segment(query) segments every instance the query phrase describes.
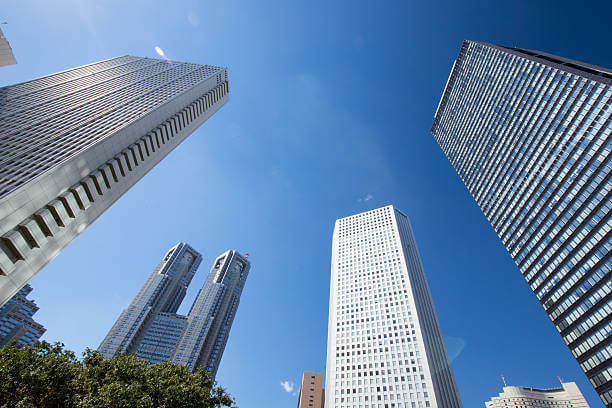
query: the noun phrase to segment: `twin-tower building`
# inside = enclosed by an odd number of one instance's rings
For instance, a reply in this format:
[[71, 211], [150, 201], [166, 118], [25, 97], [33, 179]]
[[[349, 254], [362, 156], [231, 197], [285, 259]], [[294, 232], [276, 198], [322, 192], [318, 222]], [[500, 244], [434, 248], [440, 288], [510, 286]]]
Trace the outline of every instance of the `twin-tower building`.
[[204, 284], [186, 316], [176, 313], [186, 293], [187, 288], [202, 260], [202, 255], [186, 243], [180, 243], [169, 250], [150, 275], [132, 302], [121, 314], [99, 347], [99, 351], [106, 357], [112, 357], [119, 353], [133, 353], [139, 358], [155, 363], [168, 361], [186, 366], [193, 371], [202, 366], [214, 376], [217, 372], [250, 268], [249, 260], [234, 250], [230, 250], [217, 257]]

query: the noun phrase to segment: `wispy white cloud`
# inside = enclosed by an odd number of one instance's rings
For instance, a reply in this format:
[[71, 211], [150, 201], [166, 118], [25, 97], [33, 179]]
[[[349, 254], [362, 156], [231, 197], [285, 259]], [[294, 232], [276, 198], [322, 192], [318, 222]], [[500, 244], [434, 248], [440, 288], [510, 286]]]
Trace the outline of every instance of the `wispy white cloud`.
[[195, 14], [193, 13], [189, 13], [189, 14], [187, 17], [188, 22], [194, 27], [198, 27], [200, 25], [200, 21], [199, 17]]
[[369, 201], [374, 198], [372, 194], [368, 193], [365, 197], [361, 198], [360, 198], [356, 201], [361, 202], [365, 202]]
[[280, 384], [283, 389], [288, 393], [292, 393], [293, 392], [295, 388], [295, 384], [293, 382], [287, 381], [281, 381]]

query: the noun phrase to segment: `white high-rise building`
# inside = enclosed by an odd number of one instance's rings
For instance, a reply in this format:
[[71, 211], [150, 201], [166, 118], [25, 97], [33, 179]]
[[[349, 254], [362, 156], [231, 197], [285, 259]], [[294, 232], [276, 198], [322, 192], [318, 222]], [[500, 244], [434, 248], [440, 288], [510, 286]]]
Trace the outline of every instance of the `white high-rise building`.
[[122, 56], [1, 88], [0, 123], [0, 306], [21, 289], [32, 277], [150, 170], [227, 102], [229, 93], [227, 68], [129, 56]]
[[458, 408], [462, 406], [421, 262], [408, 217], [392, 206], [381, 208], [337, 220], [333, 236], [326, 376], [326, 408], [423, 408], [427, 407]]

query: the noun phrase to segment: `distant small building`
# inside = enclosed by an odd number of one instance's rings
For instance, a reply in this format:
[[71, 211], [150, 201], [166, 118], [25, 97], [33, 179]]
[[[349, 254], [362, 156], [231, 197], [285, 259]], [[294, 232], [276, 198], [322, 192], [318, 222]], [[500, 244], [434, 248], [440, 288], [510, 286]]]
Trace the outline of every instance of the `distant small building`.
[[301, 385], [298, 402], [298, 408], [324, 408], [325, 391], [323, 388], [323, 375], [318, 373], [304, 372]]
[[8, 344], [11, 340], [15, 340], [19, 346], [24, 346], [31, 345], [43, 335], [46, 330], [42, 325], [34, 321], [32, 317], [39, 309], [35, 302], [26, 298], [26, 297], [33, 289], [28, 283], [4, 305], [0, 309], [0, 347]]
[[0, 28], [0, 66], [4, 66], [18, 64], [15, 58], [9, 43]]
[[589, 406], [578, 387], [574, 382], [562, 383], [560, 388], [542, 389], [528, 387], [512, 386], [503, 387], [503, 392], [489, 401], [484, 403], [487, 408], [521, 408], [542, 407], [546, 406], [557, 407], [589, 408]]

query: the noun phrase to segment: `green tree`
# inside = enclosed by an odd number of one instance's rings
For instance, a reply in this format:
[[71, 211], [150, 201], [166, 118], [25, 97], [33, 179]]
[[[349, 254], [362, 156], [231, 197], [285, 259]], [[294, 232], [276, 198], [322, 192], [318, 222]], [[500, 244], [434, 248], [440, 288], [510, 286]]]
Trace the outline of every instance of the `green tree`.
[[171, 408], [175, 407], [196, 408], [218, 408], [235, 406], [232, 399], [202, 368], [192, 374], [186, 367], [170, 363], [150, 364], [131, 355], [122, 354], [110, 359], [105, 359], [96, 351], [86, 350], [82, 360], [77, 359], [73, 351], [65, 350], [62, 343], [49, 344], [43, 341], [28, 347], [19, 348], [13, 343], [0, 349], [0, 407], [5, 408], [61, 408]]

